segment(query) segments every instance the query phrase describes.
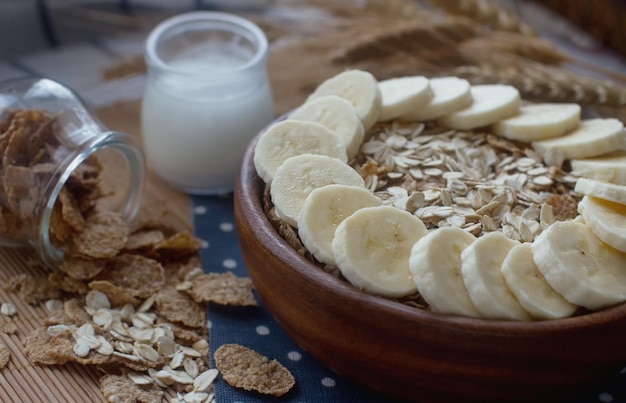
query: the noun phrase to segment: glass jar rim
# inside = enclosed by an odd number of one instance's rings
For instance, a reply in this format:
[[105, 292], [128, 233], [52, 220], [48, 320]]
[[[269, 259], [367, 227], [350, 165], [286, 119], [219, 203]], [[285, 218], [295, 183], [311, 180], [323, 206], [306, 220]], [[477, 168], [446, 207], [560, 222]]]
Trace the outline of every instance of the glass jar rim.
[[49, 194], [45, 203], [38, 207], [44, 209], [38, 224], [38, 235], [35, 239], [34, 246], [40, 257], [48, 267], [53, 267], [61, 262], [64, 254], [63, 250], [58, 248], [51, 243], [49, 229], [52, 211], [62, 189], [72, 172], [90, 156], [98, 151], [106, 148], [115, 149], [125, 157], [129, 165], [130, 180], [126, 203], [120, 213], [125, 220], [132, 221], [139, 210], [145, 183], [145, 164], [143, 155], [134, 140], [127, 134], [115, 131], [107, 131], [90, 143], [85, 144], [82, 151], [63, 163], [61, 175], [53, 187], [47, 190]]
[[160, 23], [151, 31], [146, 41], [145, 50], [147, 63], [151, 66], [169, 73], [184, 76], [192, 76], [196, 73], [183, 72], [174, 68], [164, 61], [158, 55], [157, 46], [162, 36], [178, 26], [191, 23], [213, 22], [224, 23], [244, 29], [253, 35], [257, 46], [256, 50], [252, 58], [245, 63], [227, 72], [218, 72], [212, 74], [226, 76], [248, 70], [264, 63], [269, 47], [266, 35], [257, 25], [246, 19], [232, 14], [220, 12], [206, 11], [194, 11], [171, 17]]

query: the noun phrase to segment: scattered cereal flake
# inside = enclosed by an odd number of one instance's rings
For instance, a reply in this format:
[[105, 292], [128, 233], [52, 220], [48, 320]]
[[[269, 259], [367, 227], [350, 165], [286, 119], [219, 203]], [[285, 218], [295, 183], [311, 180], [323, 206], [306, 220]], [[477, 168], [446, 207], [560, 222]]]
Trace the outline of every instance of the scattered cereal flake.
[[47, 299], [55, 298], [59, 298], [61, 294], [59, 289], [47, 281], [46, 277], [40, 276], [36, 277], [26, 274], [21, 274], [11, 278], [6, 288], [9, 291], [13, 291], [17, 292], [18, 296], [26, 302], [32, 304], [36, 304]]
[[90, 290], [87, 286], [82, 280], [78, 280], [70, 277], [61, 271], [57, 270], [49, 274], [48, 279], [49, 284], [56, 289], [76, 294], [85, 294]]
[[216, 367], [222, 375], [225, 381], [230, 385], [234, 387], [250, 391], [257, 391], [263, 394], [267, 394], [277, 396], [281, 396], [288, 392], [295, 384], [295, 380], [292, 374], [276, 360], [271, 360], [255, 351], [244, 346], [236, 344], [226, 344], [221, 346], [215, 351], [214, 355]]
[[[50, 341], [52, 338], [48, 333], [46, 328], [38, 328], [26, 337], [24, 343], [24, 352], [29, 361], [35, 364], [48, 365], [54, 365], [60, 363], [59, 360], [54, 357], [50, 354]], [[64, 333], [70, 334], [69, 330], [62, 332]]]
[[128, 239], [123, 249], [127, 251], [137, 251], [150, 250], [154, 248], [158, 243], [163, 241], [166, 238], [161, 230], [141, 230], [131, 234]]
[[3, 303], [0, 307], [0, 313], [3, 315], [11, 317], [17, 314], [17, 309], [15, 305], [11, 303]]
[[204, 275], [200, 275], [193, 280], [193, 285], [189, 292], [190, 296], [197, 302], [212, 302], [223, 305], [252, 306], [259, 306], [252, 292], [253, 288], [252, 282], [249, 278], [239, 277], [230, 272], [224, 273], [211, 273]]
[[58, 200], [61, 206], [61, 214], [64, 221], [75, 231], [82, 231], [85, 225], [85, 220], [80, 210], [79, 210], [77, 202], [73, 194], [66, 188], [62, 188], [61, 192], [59, 193]]
[[185, 255], [197, 252], [201, 247], [201, 241], [193, 236], [189, 231], [183, 231], [176, 233], [160, 242], [155, 245], [154, 250], [162, 252], [165, 251], [170, 253], [174, 253], [178, 255]]
[[10, 359], [11, 354], [9, 349], [5, 344], [1, 343], [0, 344], [0, 369], [4, 369], [7, 365]]
[[85, 311], [83, 302], [77, 298], [73, 298], [68, 300], [64, 302], [64, 312], [67, 316], [71, 320], [74, 325], [80, 326], [91, 321], [91, 316]]
[[65, 221], [63, 217], [62, 208], [60, 204], [55, 204], [52, 210], [50, 218], [49, 231], [51, 242], [56, 245], [62, 245], [71, 239], [72, 236], [75, 232], [69, 224]]
[[174, 287], [168, 286], [161, 289], [156, 295], [155, 303], [157, 312], [163, 317], [172, 322], [180, 323], [186, 326], [196, 328], [204, 326], [206, 321], [206, 310], [205, 306], [192, 300], [188, 295], [178, 291]]
[[95, 279], [99, 281], [105, 280], [129, 292], [133, 297], [142, 298], [147, 298], [159, 290], [163, 285], [165, 281], [165, 274], [162, 265], [156, 260], [137, 255], [124, 254], [116, 257], [111, 260], [111, 264], [109, 268], [98, 275]]
[[100, 389], [108, 402], [121, 403], [161, 403], [163, 398], [163, 393], [158, 386], [152, 384], [140, 386], [136, 384], [127, 376], [107, 374], [100, 378]]
[[140, 302], [140, 300], [132, 296], [130, 292], [108, 281], [93, 281], [89, 283], [89, 288], [100, 291], [107, 295], [108, 298], [112, 305], [113, 306], [124, 306], [128, 304], [133, 305], [138, 305]]
[[100, 212], [93, 215], [86, 220], [84, 229], [72, 237], [73, 245], [70, 249], [72, 255], [94, 259], [113, 258], [123, 248], [128, 238], [128, 234], [129, 230], [126, 222], [119, 213], [111, 212]]
[[17, 327], [13, 321], [9, 318], [2, 316], [0, 316], [0, 332], [7, 334], [13, 334], [17, 332]]
[[182, 344], [190, 345], [199, 341], [207, 338], [208, 336], [206, 333], [206, 328], [190, 328], [180, 324], [171, 323], [170, 326], [171, 329], [174, 334], [176, 341]]
[[85, 259], [74, 257], [66, 257], [58, 267], [60, 271], [64, 272], [66, 274], [71, 278], [78, 280], [85, 280], [93, 278], [103, 270], [106, 268], [106, 261], [101, 259]]

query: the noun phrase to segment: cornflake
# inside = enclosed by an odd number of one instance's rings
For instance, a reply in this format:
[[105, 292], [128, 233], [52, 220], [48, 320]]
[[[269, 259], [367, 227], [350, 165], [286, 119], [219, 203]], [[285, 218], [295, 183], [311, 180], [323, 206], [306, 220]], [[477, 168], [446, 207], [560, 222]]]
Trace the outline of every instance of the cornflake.
[[187, 291], [193, 300], [197, 302], [211, 302], [223, 305], [252, 306], [259, 306], [252, 292], [253, 286], [250, 279], [239, 277], [230, 272], [223, 273], [211, 273], [195, 277], [192, 282], [192, 287]]
[[214, 356], [216, 367], [228, 384], [234, 387], [250, 391], [256, 391], [262, 394], [267, 394], [279, 397], [287, 393], [295, 384], [295, 380], [292, 374], [276, 360], [270, 360], [266, 357], [253, 350], [243, 346], [235, 344], [226, 344], [221, 346], [215, 351]]

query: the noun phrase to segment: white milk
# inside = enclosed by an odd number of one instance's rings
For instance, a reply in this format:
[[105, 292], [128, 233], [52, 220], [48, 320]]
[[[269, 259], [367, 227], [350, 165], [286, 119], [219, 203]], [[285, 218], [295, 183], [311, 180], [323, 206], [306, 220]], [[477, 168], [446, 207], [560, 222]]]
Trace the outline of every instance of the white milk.
[[212, 77], [219, 77], [220, 73], [232, 71], [245, 62], [244, 56], [223, 44], [205, 44], [200, 51], [192, 49], [168, 64], [176, 70], [194, 74], [183, 79], [168, 73], [159, 73], [151, 75], [144, 95], [142, 113], [142, 125], [145, 151], [152, 166], [161, 177], [177, 188], [193, 193], [216, 194], [231, 191], [240, 166], [245, 148], [255, 134], [272, 121], [274, 114], [271, 92], [264, 69], [260, 71], [245, 72], [228, 83], [224, 77], [210, 82]]

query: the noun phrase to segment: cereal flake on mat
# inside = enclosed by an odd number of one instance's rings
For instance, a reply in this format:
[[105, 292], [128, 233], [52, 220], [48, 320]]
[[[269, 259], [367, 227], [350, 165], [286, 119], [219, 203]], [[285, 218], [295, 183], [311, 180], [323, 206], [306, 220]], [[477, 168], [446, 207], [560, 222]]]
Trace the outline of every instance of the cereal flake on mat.
[[295, 384], [295, 379], [289, 371], [276, 360], [271, 360], [259, 353], [242, 345], [234, 344], [226, 344], [221, 346], [215, 351], [214, 355], [216, 367], [222, 375], [223, 379], [230, 385], [234, 387], [250, 391], [256, 391], [263, 394], [273, 395], [279, 397], [287, 393]]
[[179, 324], [167, 322], [163, 319], [159, 318], [157, 320], [157, 324], [167, 323], [168, 327], [171, 329], [176, 341], [177, 342], [183, 345], [190, 346], [194, 344], [202, 341], [208, 339], [208, 332], [206, 327], [200, 328], [192, 328]]
[[154, 247], [154, 251], [160, 254], [166, 254], [169, 256], [183, 256], [195, 253], [201, 248], [201, 242], [188, 231], [180, 231], [157, 243]]
[[76, 200], [72, 194], [64, 187], [59, 194], [58, 199], [61, 206], [61, 211], [63, 220], [75, 231], [83, 231], [85, 224], [85, 220], [79, 208]]
[[81, 280], [87, 280], [94, 277], [106, 268], [106, 261], [102, 259], [82, 259], [82, 258], [67, 256], [58, 267], [58, 269], [66, 274], [72, 279]]
[[206, 323], [206, 310], [205, 306], [192, 300], [188, 295], [177, 291], [174, 287], [166, 286], [157, 292], [155, 302], [156, 306], [156, 310], [161, 316], [174, 323], [180, 323], [188, 327], [197, 328], [204, 326]]
[[107, 374], [100, 378], [100, 389], [107, 401], [115, 403], [161, 403], [164, 395], [162, 391], [154, 384], [146, 385], [136, 385], [128, 376]]
[[258, 306], [258, 303], [253, 294], [253, 285], [251, 279], [246, 277], [239, 277], [230, 272], [223, 273], [211, 273], [204, 275], [200, 275], [193, 280], [191, 289], [188, 291], [193, 300], [197, 302], [212, 302], [223, 305], [250, 306]]
[[85, 323], [90, 323], [91, 317], [85, 310], [85, 305], [80, 299], [76, 298], [72, 298], [64, 302], [64, 312], [67, 316], [72, 322], [74, 324], [79, 326]]
[[134, 297], [141, 298], [147, 298], [159, 290], [165, 281], [165, 275], [163, 267], [158, 261], [139, 255], [124, 254], [113, 258], [109, 267], [98, 275], [94, 280], [99, 281], [107, 281], [123, 289]]
[[17, 293], [20, 298], [26, 302], [32, 304], [36, 304], [47, 299], [56, 298], [60, 297], [60, 292], [58, 288], [51, 285], [44, 276], [35, 277], [25, 273], [20, 273], [22, 274], [10, 277], [8, 283], [3, 286], [5, 290]]
[[113, 306], [123, 306], [127, 304], [130, 304], [134, 306], [139, 305], [140, 300], [136, 298], [127, 290], [108, 281], [104, 280], [100, 280], [98, 281], [93, 281], [89, 283], [89, 289], [96, 290], [102, 292], [107, 295], [108, 298]]
[[96, 259], [111, 258], [117, 255], [119, 251], [123, 248], [128, 238], [129, 230], [126, 222], [119, 213], [111, 212], [99, 212], [87, 218], [84, 229], [76, 234], [72, 237], [73, 244], [70, 250], [70, 254], [82, 257]]
[[135, 251], [150, 250], [154, 248], [157, 244], [165, 239], [163, 232], [159, 230], [140, 230], [129, 235], [126, 243], [123, 249], [126, 251]]
[[15, 324], [12, 319], [2, 316], [0, 316], [0, 333], [11, 334], [15, 334], [17, 331], [17, 327]]
[[84, 281], [75, 279], [70, 277], [60, 270], [56, 270], [48, 275], [48, 282], [52, 287], [69, 293], [82, 295], [87, 293], [89, 289]]

